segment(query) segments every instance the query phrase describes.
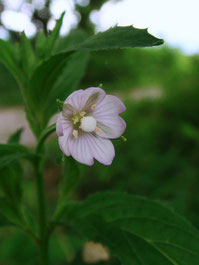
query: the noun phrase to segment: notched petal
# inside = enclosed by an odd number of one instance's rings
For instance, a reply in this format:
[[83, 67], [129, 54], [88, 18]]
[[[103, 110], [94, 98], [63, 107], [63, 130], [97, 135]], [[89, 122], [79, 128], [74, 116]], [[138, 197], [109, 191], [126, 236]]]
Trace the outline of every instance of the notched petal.
[[96, 103], [100, 95], [100, 92], [96, 92], [94, 93], [90, 96], [85, 104], [84, 109], [85, 110], [89, 111], [92, 110], [92, 106], [96, 105]]
[[102, 131], [96, 133], [98, 134], [98, 135], [104, 138], [108, 138], [113, 139], [120, 137], [124, 132], [126, 128], [126, 124], [124, 120], [119, 116], [106, 116], [104, 117], [98, 117], [97, 123], [97, 127]]

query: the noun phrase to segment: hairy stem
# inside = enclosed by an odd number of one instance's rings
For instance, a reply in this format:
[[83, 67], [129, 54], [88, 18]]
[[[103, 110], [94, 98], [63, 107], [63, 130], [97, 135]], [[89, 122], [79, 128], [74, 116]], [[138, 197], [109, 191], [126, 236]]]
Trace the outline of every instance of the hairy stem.
[[39, 243], [40, 253], [41, 265], [48, 265], [48, 244], [49, 238], [47, 232], [47, 224], [46, 209], [46, 205], [44, 189], [43, 169], [43, 162], [42, 157], [38, 157], [36, 163], [35, 162], [36, 176], [37, 196], [38, 205], [39, 223]]

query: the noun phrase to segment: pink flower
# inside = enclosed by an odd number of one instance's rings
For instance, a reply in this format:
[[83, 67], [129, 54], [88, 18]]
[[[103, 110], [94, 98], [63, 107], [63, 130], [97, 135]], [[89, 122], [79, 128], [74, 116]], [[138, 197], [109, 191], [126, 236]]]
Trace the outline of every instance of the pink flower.
[[119, 115], [127, 109], [121, 100], [115, 96], [110, 95], [106, 95], [105, 91], [99, 88], [88, 88], [86, 89], [73, 92], [65, 101], [63, 105], [63, 109], [58, 118], [56, 128], [59, 140], [59, 144], [62, 151], [66, 156], [71, 156], [80, 163], [88, 165], [93, 165], [94, 161], [94, 158], [103, 164], [110, 165], [115, 155], [114, 147], [112, 143], [109, 139], [119, 138], [123, 133], [126, 127], [126, 123]]

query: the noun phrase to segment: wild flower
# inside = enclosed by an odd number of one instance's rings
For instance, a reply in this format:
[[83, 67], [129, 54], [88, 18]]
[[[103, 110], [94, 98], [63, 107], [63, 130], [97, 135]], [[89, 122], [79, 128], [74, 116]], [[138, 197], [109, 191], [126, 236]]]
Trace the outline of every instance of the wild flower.
[[57, 122], [56, 129], [58, 135], [60, 148], [66, 156], [71, 156], [80, 163], [88, 165], [93, 165], [95, 159], [105, 165], [110, 165], [112, 162], [115, 155], [115, 149], [110, 139], [114, 139], [120, 137], [126, 129], [126, 122], [118, 115], [127, 110], [124, 104], [118, 97], [111, 95], [107, 95], [103, 89], [93, 87], [83, 90], [78, 90], [71, 94], [64, 102], [62, 112], [60, 112]]

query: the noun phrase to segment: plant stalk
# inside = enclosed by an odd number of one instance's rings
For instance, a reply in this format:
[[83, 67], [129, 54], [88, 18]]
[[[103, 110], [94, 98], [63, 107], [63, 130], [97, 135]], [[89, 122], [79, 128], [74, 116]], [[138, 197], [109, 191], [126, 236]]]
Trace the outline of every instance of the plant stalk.
[[41, 157], [39, 156], [35, 164], [36, 173], [36, 177], [37, 197], [38, 204], [39, 224], [39, 241], [40, 255], [40, 259], [41, 265], [48, 265], [48, 249], [49, 237], [47, 233], [47, 224], [46, 209], [46, 205], [44, 187], [43, 168], [43, 160], [41, 155]]

